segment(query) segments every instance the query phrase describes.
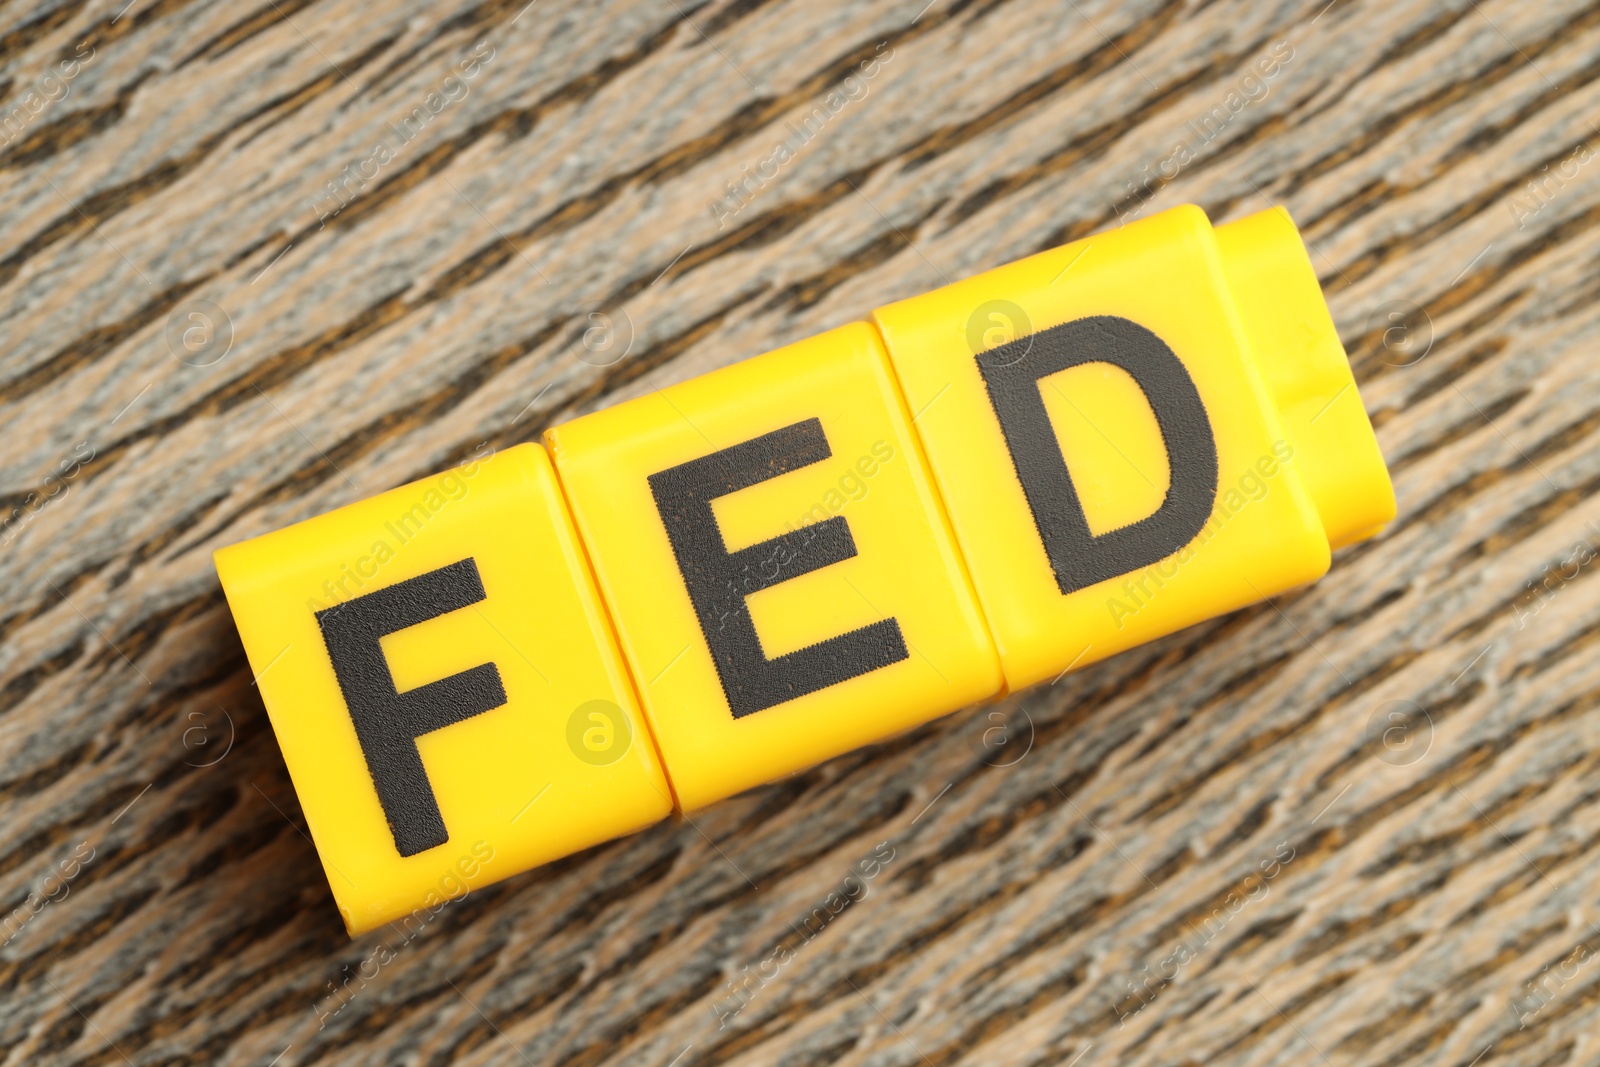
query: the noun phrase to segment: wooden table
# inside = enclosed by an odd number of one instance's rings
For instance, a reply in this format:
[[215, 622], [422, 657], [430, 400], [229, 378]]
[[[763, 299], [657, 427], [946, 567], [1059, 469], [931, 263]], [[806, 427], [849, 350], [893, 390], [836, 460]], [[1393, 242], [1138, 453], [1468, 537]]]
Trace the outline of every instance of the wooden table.
[[[19, 908], [0, 950], [0, 1043], [10, 1064], [1217, 1064], [1600, 1063], [1600, 803], [1600, 502], [1600, 227], [1600, 6], [1503, 0], [1296, 0], [839, 3], [303, 0], [13, 0], [1, 8], [0, 307], [3, 488], [14, 515], [0, 559], [0, 905]], [[553, 423], [860, 317], [877, 305], [1184, 201], [1224, 221], [1282, 202], [1302, 226], [1396, 481], [1401, 517], [1376, 541], [1340, 552], [1322, 582], [675, 821], [469, 895], [409, 941], [390, 929], [350, 942], [342, 929], [212, 569], [210, 551], [444, 467], [478, 447], [532, 440]], [[893, 853], [865, 894], [808, 941], [793, 931], [880, 842]], [[815, 128], [794, 160], [762, 165], [808, 115]], [[599, 358], [581, 340], [606, 314], [617, 345]], [[784, 967], [763, 964], [784, 938], [798, 947]]]

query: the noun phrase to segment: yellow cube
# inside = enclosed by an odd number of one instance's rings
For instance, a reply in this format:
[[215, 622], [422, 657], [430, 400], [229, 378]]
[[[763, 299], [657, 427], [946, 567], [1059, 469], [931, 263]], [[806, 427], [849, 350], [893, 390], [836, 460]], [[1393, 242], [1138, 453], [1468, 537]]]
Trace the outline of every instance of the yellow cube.
[[505, 451], [215, 553], [218, 572], [339, 909], [352, 936], [412, 912], [429, 913], [468, 890], [655, 822], [671, 812], [671, 794], [637, 705], [546, 452], [532, 443]]
[[1280, 208], [1214, 230], [1200, 209], [1188, 206], [1013, 263], [874, 313], [993, 633], [1009, 688], [1018, 689], [1316, 578], [1329, 567], [1330, 548], [1371, 533], [1395, 514], [1392, 488], [1314, 274], [1292, 223]]
[[678, 799], [688, 811], [997, 694], [1003, 688], [998, 661], [874, 328], [858, 322], [554, 428], [546, 437]]

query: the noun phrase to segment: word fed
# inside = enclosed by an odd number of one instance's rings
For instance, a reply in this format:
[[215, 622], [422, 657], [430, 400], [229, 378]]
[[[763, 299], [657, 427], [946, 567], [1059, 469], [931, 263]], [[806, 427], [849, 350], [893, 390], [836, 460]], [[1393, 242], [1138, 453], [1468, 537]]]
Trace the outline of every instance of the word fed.
[[478, 452], [457, 468], [217, 552], [216, 566], [338, 905], [352, 936], [465, 891], [692, 809], [1320, 577], [1333, 549], [1373, 534], [1395, 515], [1388, 474], [1304, 247], [1286, 212], [1271, 210], [1214, 229], [1199, 208], [1182, 207], [885, 307], [849, 325], [552, 428], [539, 443]]

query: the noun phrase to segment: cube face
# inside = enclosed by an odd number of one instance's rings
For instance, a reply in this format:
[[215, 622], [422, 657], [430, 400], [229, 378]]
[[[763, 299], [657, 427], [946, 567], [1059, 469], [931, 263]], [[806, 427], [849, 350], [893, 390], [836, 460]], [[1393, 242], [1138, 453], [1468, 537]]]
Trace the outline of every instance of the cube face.
[[1328, 540], [1294, 462], [1294, 452], [1254, 364], [1203, 212], [1182, 207], [877, 310], [874, 314], [977, 589], [1011, 688], [1020, 688], [1313, 579], [1328, 569]]
[[680, 804], [690, 810], [995, 695], [1003, 687], [997, 659], [874, 329], [859, 322], [554, 428], [546, 436]]
[[216, 553], [218, 570], [330, 885], [352, 935], [477, 887], [657, 821], [671, 811], [671, 797], [545, 452], [539, 445], [523, 445]]

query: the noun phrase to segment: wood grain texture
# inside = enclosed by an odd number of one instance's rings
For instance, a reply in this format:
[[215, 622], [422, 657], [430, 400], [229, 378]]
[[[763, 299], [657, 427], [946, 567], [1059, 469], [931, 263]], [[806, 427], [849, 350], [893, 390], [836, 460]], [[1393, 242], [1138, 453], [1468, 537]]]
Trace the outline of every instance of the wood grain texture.
[[[1, 5], [0, 302], [0, 494], [15, 513], [0, 560], [0, 904], [26, 916], [0, 949], [0, 1063], [13, 1064], [1113, 1064], [1546, 1065], [1599, 1063], [1600, 605], [1587, 548], [1600, 546], [1600, 161], [1600, 4], [1503, 0], [997, 0], [924, 2], [317, 0], [12, 0]], [[1398, 487], [1400, 519], [1377, 540], [1342, 552], [1320, 583], [724, 803], [472, 894], [417, 933], [345, 938], [220, 593], [210, 551], [439, 469], [477, 446], [535, 439], [545, 426], [862, 316], [876, 305], [1183, 201], [1223, 222], [1283, 202], [1303, 227]], [[709, 206], [872, 56], [880, 67], [778, 174], [720, 221]], [[894, 854], [860, 898], [808, 941], [795, 928], [882, 841]], [[232, 342], [182, 363], [170, 344], [200, 300], [225, 308]], [[616, 317], [627, 355], [604, 367], [579, 342], [596, 307]], [[748, 972], [754, 996], [719, 1027], [719, 1007]], [[1244, 81], [1284, 41], [1293, 55], [1270, 81]], [[1004, 721], [1010, 748], [983, 745]]]

